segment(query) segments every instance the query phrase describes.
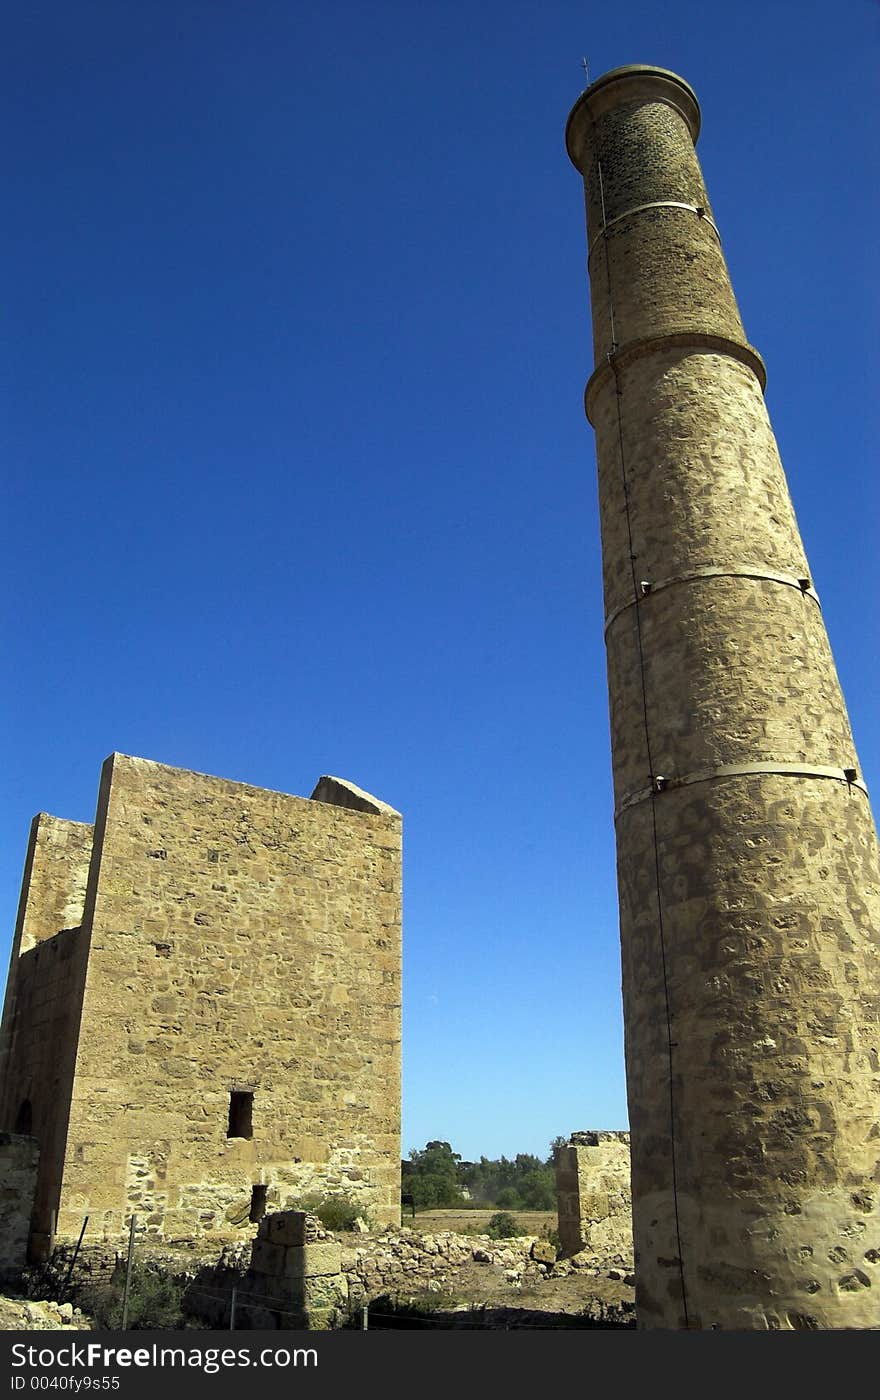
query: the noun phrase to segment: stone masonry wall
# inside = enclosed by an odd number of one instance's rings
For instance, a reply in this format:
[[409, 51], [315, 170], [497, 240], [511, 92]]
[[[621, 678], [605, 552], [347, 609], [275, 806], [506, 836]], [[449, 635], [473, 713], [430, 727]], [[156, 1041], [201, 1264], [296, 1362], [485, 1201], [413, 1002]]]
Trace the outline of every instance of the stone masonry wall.
[[[348, 1317], [348, 1285], [341, 1268], [341, 1246], [309, 1212], [290, 1210], [269, 1214], [261, 1220], [247, 1260], [241, 1244], [215, 1264], [177, 1274], [187, 1284], [186, 1309], [216, 1329], [233, 1324], [237, 1330], [303, 1329], [324, 1330], [342, 1325]], [[175, 1271], [170, 1259], [165, 1267]]]
[[16, 1280], [25, 1266], [29, 1236], [32, 1205], [36, 1185], [39, 1150], [36, 1141], [30, 1137], [0, 1131], [0, 1281]]
[[25, 952], [38, 943], [62, 930], [80, 926], [92, 852], [94, 828], [91, 824], [75, 822], [41, 813], [33, 821], [23, 885], [23, 895], [16, 934], [19, 941], [18, 952]]
[[631, 1267], [633, 1250], [632, 1233], [632, 1205], [630, 1185], [630, 1149], [629, 1132], [594, 1131], [573, 1134], [570, 1142], [559, 1150], [556, 1160], [558, 1227], [562, 1257], [570, 1256], [586, 1250], [604, 1261], [623, 1261]]
[[555, 1247], [533, 1236], [519, 1236], [496, 1241], [487, 1235], [467, 1236], [448, 1231], [426, 1234], [404, 1227], [379, 1237], [343, 1245], [341, 1263], [348, 1285], [349, 1303], [352, 1310], [375, 1298], [386, 1296], [401, 1300], [433, 1294], [456, 1293], [462, 1269], [472, 1264], [501, 1267], [508, 1283], [515, 1284], [538, 1280], [552, 1271], [556, 1254]]
[[85, 972], [85, 943], [79, 932], [93, 844], [93, 826], [40, 813], [32, 823], [26, 859], [0, 1030], [0, 1130], [32, 1133], [40, 1143], [39, 1173], [34, 1206], [34, 1225], [42, 1251], [49, 1247], [62, 1169], [69, 1098]]
[[[400, 816], [342, 779], [323, 779], [313, 801], [114, 754], [103, 772], [82, 927], [48, 937], [58, 907], [44, 917], [43, 940], [18, 959], [14, 974], [22, 997], [17, 1024], [18, 1070], [5, 1078], [10, 1102], [22, 1091], [24, 1065], [35, 1085], [34, 1122], [57, 1165], [43, 1181], [41, 1228], [47, 1235], [56, 1206], [58, 1240], [74, 1240], [87, 1214], [90, 1239], [124, 1240], [132, 1212], [138, 1216], [138, 1233], [161, 1240], [234, 1237], [251, 1229], [252, 1208], [297, 1206], [306, 1194], [346, 1194], [381, 1224], [399, 1221], [400, 1121]], [[38, 1119], [42, 1079], [70, 1053], [72, 1084], [55, 1083], [53, 1121]]]
[[[117, 755], [106, 764], [98, 826], [103, 833], [100, 860], [86, 903], [91, 942], [59, 1230], [71, 1234], [88, 1212], [108, 1237], [122, 1233], [130, 1212], [138, 1213], [147, 1231], [169, 1239], [232, 1231], [248, 1220], [253, 1186], [265, 1186], [269, 1204], [297, 1204], [305, 1192], [345, 1190], [381, 1221], [399, 1220], [400, 889], [400, 818], [393, 810], [372, 800], [373, 811], [356, 811]], [[228, 1135], [231, 1094], [252, 1094], [252, 1135]]]
[[50, 1246], [64, 1160], [68, 1106], [74, 1070], [85, 974], [86, 940], [82, 929], [71, 928], [44, 939], [20, 956], [15, 972], [14, 1011], [11, 1020], [10, 1049], [7, 1066], [4, 1120], [8, 1127], [31, 1133], [40, 1144], [40, 1166], [33, 1213], [34, 1251], [41, 1254]]
[[[0, 1032], [0, 1127], [12, 1131], [23, 1100], [31, 1098], [36, 1113], [44, 1099], [41, 1085], [31, 1082], [34, 1048], [39, 1055], [40, 1043], [23, 1053], [22, 1036], [27, 1033], [28, 1018], [18, 1008], [19, 972], [25, 969], [35, 975], [40, 964], [39, 945], [48, 941], [54, 945], [48, 961], [56, 959], [61, 948], [56, 936], [69, 933], [81, 925], [85, 892], [92, 849], [93, 828], [89, 824], [69, 822], [41, 812], [32, 822], [14, 936]], [[45, 1040], [45, 1024], [37, 1041]], [[31, 954], [29, 961], [20, 961], [24, 954]], [[43, 988], [41, 998], [48, 996]]]

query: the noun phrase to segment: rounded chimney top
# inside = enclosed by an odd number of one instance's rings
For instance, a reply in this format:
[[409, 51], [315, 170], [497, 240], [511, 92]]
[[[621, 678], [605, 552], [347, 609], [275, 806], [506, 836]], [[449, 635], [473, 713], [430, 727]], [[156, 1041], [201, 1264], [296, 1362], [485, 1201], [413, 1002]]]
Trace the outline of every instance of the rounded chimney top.
[[616, 68], [602, 75], [583, 92], [570, 112], [566, 126], [566, 149], [574, 165], [580, 170], [580, 157], [584, 144], [584, 126], [615, 106], [635, 101], [663, 101], [677, 109], [688, 124], [694, 143], [699, 135], [701, 119], [699, 103], [695, 93], [688, 83], [672, 71], [651, 65], [633, 64]]

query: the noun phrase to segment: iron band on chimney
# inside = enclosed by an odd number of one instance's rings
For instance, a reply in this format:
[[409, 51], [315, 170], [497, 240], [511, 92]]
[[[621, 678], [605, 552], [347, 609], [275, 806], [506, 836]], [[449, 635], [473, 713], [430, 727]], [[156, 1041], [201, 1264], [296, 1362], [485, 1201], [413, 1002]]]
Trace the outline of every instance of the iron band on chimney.
[[845, 784], [849, 788], [856, 788], [868, 796], [866, 786], [858, 777], [855, 769], [831, 767], [817, 765], [770, 761], [751, 764], [722, 765], [679, 776], [665, 776], [661, 779], [655, 778], [651, 785], [634, 791], [624, 797], [615, 809], [614, 818], [615, 822], [623, 812], [660, 792], [670, 791], [719, 778], [761, 775], [774, 775], [829, 779]]
[[794, 588], [803, 595], [811, 598], [821, 608], [820, 600], [809, 579], [804, 577], [799, 578], [785, 573], [767, 570], [758, 565], [738, 564], [722, 567], [705, 567], [643, 584], [640, 595], [621, 604], [610, 613], [604, 625], [604, 634], [606, 638], [610, 628], [619, 616], [638, 603], [641, 599], [675, 585], [705, 578], [731, 577], [770, 581]]
[[655, 208], [671, 208], [685, 210], [695, 214], [712, 229], [720, 244], [720, 234], [717, 227], [707, 213], [701, 207], [678, 201], [670, 200], [661, 200], [641, 204], [633, 207], [607, 221], [593, 240], [589, 247], [587, 259], [588, 263], [594, 249], [610, 228], [630, 216]]

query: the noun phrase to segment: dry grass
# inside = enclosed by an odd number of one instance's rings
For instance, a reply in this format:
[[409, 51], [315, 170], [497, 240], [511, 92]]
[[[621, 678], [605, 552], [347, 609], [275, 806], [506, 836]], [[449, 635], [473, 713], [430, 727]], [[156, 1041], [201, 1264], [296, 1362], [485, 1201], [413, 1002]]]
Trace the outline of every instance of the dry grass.
[[[497, 1207], [466, 1210], [456, 1209], [419, 1211], [414, 1219], [406, 1209], [402, 1215], [402, 1224], [417, 1229], [423, 1233], [435, 1233], [446, 1230], [464, 1234], [485, 1234], [489, 1220], [499, 1211]], [[536, 1212], [532, 1211], [510, 1211], [516, 1220], [519, 1234], [541, 1236], [557, 1228], [557, 1216], [555, 1211]]]

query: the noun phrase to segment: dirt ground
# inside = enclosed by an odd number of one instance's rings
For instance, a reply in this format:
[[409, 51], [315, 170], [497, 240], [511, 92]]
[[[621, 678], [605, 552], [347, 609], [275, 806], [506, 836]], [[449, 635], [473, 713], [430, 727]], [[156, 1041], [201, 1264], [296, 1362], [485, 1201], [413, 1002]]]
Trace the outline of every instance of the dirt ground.
[[[504, 1312], [516, 1311], [524, 1316], [534, 1314], [522, 1325], [555, 1327], [562, 1318], [592, 1312], [597, 1315], [613, 1314], [623, 1320], [634, 1316], [634, 1288], [624, 1280], [620, 1270], [616, 1279], [603, 1270], [573, 1269], [566, 1276], [524, 1279], [521, 1283], [510, 1283], [506, 1265], [471, 1262], [460, 1265], [450, 1289], [450, 1304], [457, 1310], [482, 1308]], [[465, 1235], [485, 1235], [488, 1222], [498, 1209], [419, 1211], [414, 1220], [405, 1212], [402, 1224], [423, 1234], [451, 1231]], [[557, 1228], [557, 1213], [514, 1211], [518, 1234], [545, 1237]], [[504, 1248], [504, 1241], [498, 1241], [499, 1250]]]
[[537, 1281], [513, 1285], [505, 1278], [505, 1271], [502, 1267], [471, 1262], [461, 1266], [456, 1272], [448, 1304], [441, 1302], [441, 1309], [480, 1309], [508, 1311], [526, 1311], [535, 1315], [531, 1325], [540, 1325], [539, 1316], [545, 1318], [547, 1327], [555, 1326], [554, 1319], [569, 1316], [581, 1315], [590, 1310], [601, 1312], [608, 1310], [625, 1314], [634, 1306], [634, 1290], [621, 1279], [613, 1280], [605, 1276], [596, 1277], [580, 1270], [560, 1278], [546, 1277]]

